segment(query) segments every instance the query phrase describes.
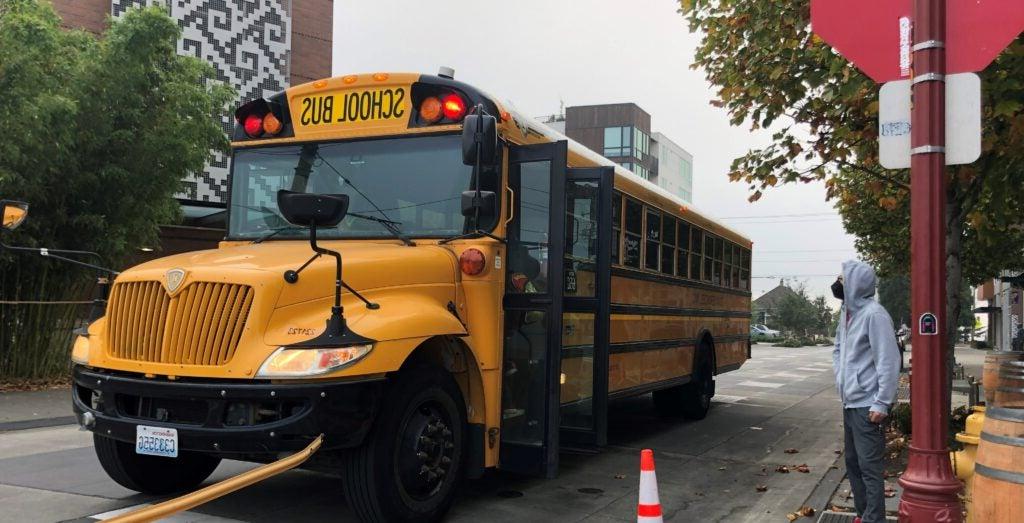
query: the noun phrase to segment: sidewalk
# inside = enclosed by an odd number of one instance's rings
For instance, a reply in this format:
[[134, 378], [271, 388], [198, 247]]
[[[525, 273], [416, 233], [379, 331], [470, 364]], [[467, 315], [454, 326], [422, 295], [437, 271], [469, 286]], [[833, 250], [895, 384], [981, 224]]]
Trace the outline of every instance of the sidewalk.
[[0, 393], [0, 432], [7, 431], [72, 424], [77, 422], [72, 410], [69, 388], [38, 391], [24, 392], [10, 392]]

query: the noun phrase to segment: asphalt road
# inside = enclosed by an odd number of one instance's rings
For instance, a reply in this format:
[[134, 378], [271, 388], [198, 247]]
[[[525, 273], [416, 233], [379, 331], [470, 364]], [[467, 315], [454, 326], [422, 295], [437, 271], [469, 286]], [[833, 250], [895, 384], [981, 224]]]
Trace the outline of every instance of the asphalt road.
[[[655, 415], [649, 395], [612, 402], [609, 417], [609, 445], [597, 454], [562, 453], [560, 476], [552, 480], [525, 478], [499, 472], [488, 473], [483, 479], [466, 482], [448, 520], [457, 521], [635, 521], [640, 448], [655, 450], [660, 496], [667, 521], [787, 521], [785, 514], [800, 507], [836, 461], [842, 438], [841, 413], [832, 382], [830, 347], [782, 348], [755, 346], [753, 358], [741, 370], [718, 377], [716, 401], [707, 419], [698, 422], [665, 420]], [[98, 521], [121, 509], [160, 500], [121, 488], [105, 476], [94, 456], [89, 433], [66, 426], [0, 431], [0, 521]], [[179, 522], [353, 521], [342, 497], [338, 478], [316, 473], [294, 470], [173, 518]], [[253, 465], [224, 461], [210, 481], [226, 478]], [[810, 472], [777, 473], [775, 468], [780, 465], [807, 464]], [[785, 449], [797, 449], [799, 453], [787, 454]]]

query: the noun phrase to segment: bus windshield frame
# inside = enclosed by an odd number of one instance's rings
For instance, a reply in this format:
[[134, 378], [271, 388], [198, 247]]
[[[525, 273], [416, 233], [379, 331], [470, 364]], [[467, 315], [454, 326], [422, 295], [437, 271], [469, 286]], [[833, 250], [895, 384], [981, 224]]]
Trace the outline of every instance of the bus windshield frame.
[[[348, 140], [287, 143], [233, 149], [227, 228], [227, 241], [308, 240], [308, 230], [288, 223], [277, 208], [276, 194], [279, 189], [328, 194], [347, 194], [350, 199], [349, 212], [393, 222], [409, 238], [447, 238], [479, 229], [490, 232], [497, 226], [497, 215], [477, 227], [461, 213], [461, 193], [473, 189], [472, 166], [463, 164], [460, 134], [446, 133], [412, 136], [363, 138]], [[320, 240], [391, 239], [396, 236], [382, 223], [350, 215], [335, 227], [317, 229], [317, 235]], [[500, 169], [485, 166], [480, 175], [482, 190], [498, 192], [501, 184]]]

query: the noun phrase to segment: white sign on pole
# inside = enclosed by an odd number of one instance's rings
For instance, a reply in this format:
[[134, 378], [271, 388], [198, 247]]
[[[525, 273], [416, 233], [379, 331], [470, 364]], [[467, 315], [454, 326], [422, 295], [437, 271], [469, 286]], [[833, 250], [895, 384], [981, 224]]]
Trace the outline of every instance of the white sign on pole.
[[[945, 165], [969, 164], [977, 160], [981, 153], [981, 85], [979, 75], [972, 73], [960, 73], [946, 76], [946, 128]], [[911, 79], [884, 83], [880, 90], [879, 105], [879, 161], [882, 166], [889, 169], [902, 169], [911, 168]]]

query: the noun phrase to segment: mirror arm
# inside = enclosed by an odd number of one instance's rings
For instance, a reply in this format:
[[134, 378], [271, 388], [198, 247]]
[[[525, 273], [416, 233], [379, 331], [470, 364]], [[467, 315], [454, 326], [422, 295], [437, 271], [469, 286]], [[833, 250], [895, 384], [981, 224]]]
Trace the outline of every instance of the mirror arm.
[[[336, 264], [335, 299], [332, 314], [336, 308], [339, 314], [344, 313], [340, 303], [341, 291], [343, 287], [348, 290], [359, 299], [364, 302], [367, 308], [373, 310], [379, 309], [380, 305], [367, 299], [344, 282], [342, 278], [342, 260], [339, 252], [321, 247], [317, 244], [316, 235], [316, 228], [315, 223], [310, 226], [310, 246], [317, 254], [308, 260], [299, 270], [300, 271], [310, 264], [313, 260], [324, 254], [335, 257]], [[298, 275], [296, 270], [296, 281]]]
[[108, 268], [59, 255], [62, 254], [84, 254], [93, 256], [102, 260], [98, 253], [87, 251], [64, 250], [54, 249], [13, 246], [0, 242], [0, 248], [16, 252], [23, 252], [37, 254], [41, 256], [58, 260], [84, 267], [93, 269], [116, 277], [120, 272]]

